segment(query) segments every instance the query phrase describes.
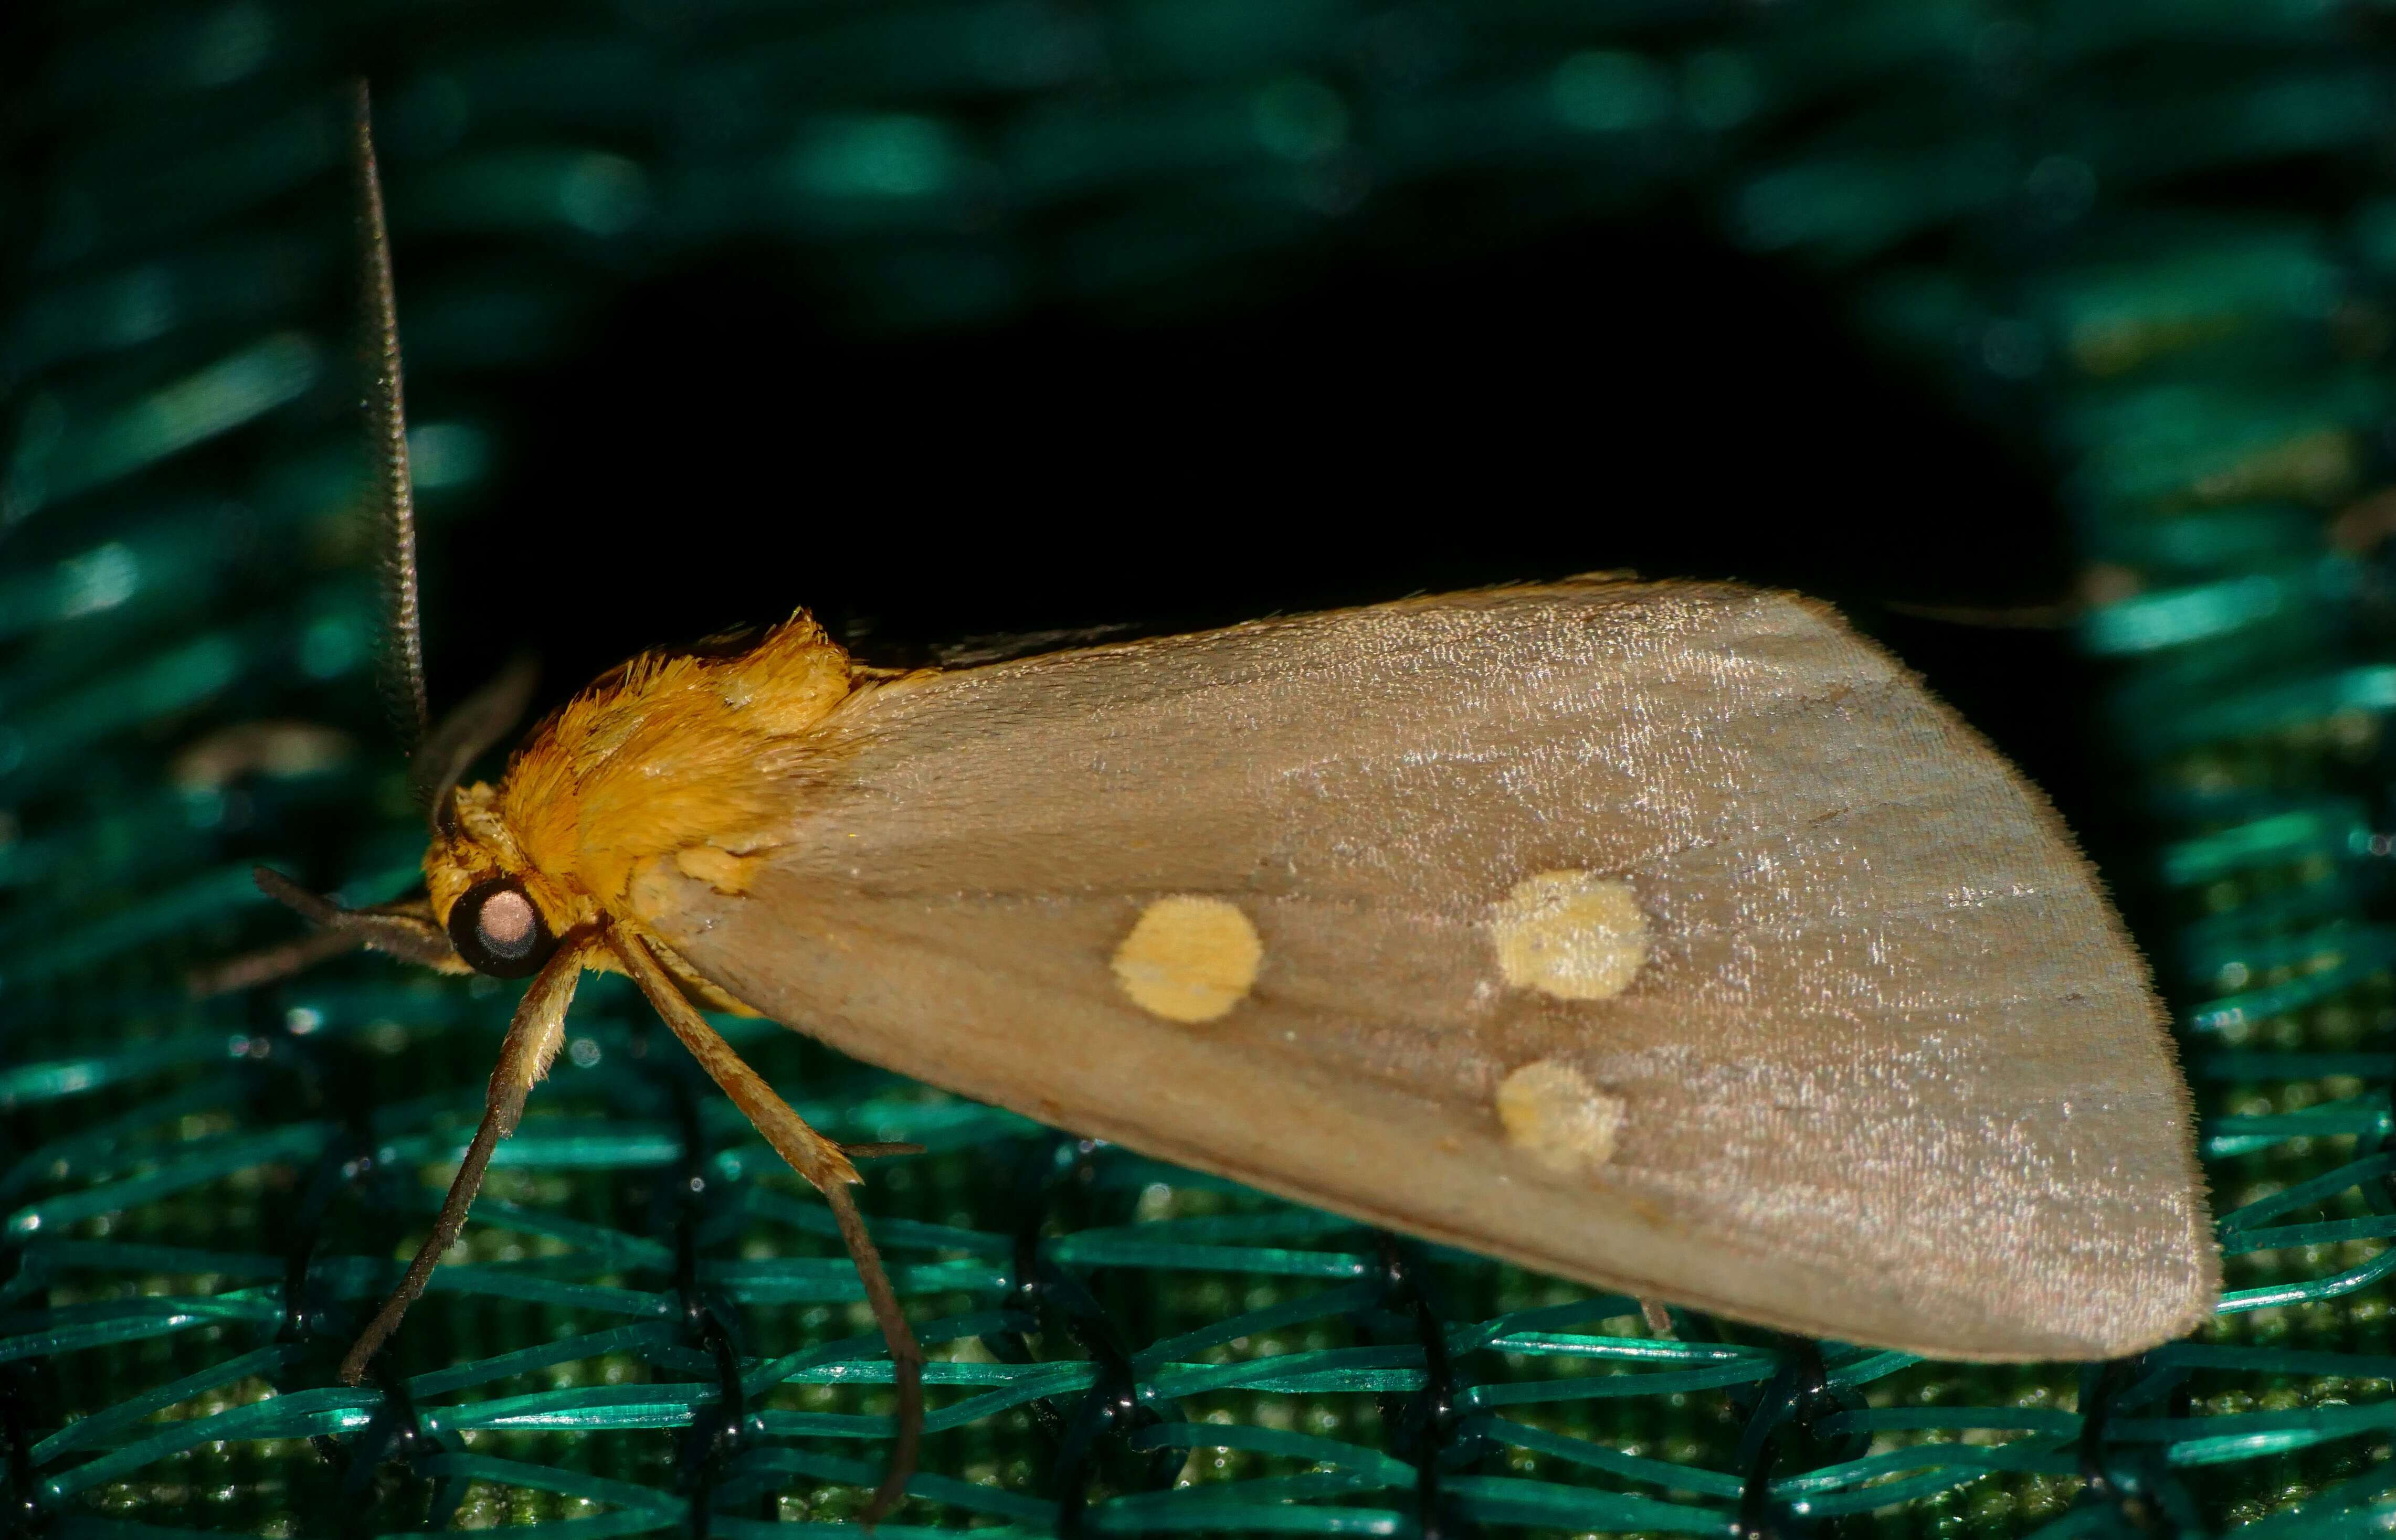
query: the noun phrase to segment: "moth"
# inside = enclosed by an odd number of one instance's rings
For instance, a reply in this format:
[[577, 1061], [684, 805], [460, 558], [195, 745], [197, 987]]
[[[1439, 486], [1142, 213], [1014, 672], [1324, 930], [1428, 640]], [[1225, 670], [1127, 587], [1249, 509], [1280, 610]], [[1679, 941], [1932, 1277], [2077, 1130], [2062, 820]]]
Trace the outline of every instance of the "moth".
[[[458, 1232], [490, 1157], [554, 1055], [579, 975], [619, 970], [837, 1216], [899, 1368], [901, 1434], [875, 1512], [904, 1484], [921, 1410], [917, 1351], [851, 1197], [859, 1155], [808, 1128], [707, 1024], [699, 1006], [760, 1012], [863, 1059], [1056, 1125], [1390, 1228], [1576, 1280], [1787, 1330], [1953, 1359], [2000, 1361], [2122, 1356], [2190, 1331], [2210, 1313], [2220, 1281], [2187, 1094], [2146, 969], [2087, 864], [2041, 793], [1893, 659], [1816, 602], [1737, 586], [1597, 578], [1446, 595], [938, 671], [863, 667], [803, 614], [739, 649], [643, 655], [578, 694], [521, 742], [497, 785], [460, 778], [524, 707], [526, 680], [512, 671], [422, 739], [412, 762], [431, 824], [421, 899], [347, 911], [267, 871], [260, 882], [328, 932], [239, 976], [246, 981], [353, 942], [447, 970], [529, 979], [489, 1083], [487, 1109], [430, 1238], [343, 1369], [354, 1382]], [[376, 444], [393, 551], [393, 679], [422, 724], [409, 486], [390, 265], [363, 89], [355, 105]]]

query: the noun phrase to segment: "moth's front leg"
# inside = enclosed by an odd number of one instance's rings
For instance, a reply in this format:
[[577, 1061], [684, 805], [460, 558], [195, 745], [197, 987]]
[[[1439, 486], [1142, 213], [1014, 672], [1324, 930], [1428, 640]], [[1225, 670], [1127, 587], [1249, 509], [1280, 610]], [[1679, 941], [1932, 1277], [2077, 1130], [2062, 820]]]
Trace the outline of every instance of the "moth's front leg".
[[369, 1361], [398, 1327], [411, 1305], [421, 1294], [441, 1255], [458, 1238], [498, 1142], [511, 1135], [518, 1124], [531, 1087], [544, 1077], [563, 1041], [565, 1020], [584, 965], [585, 948], [561, 945], [536, 976], [516, 1009], [487, 1086], [486, 1110], [428, 1238], [418, 1251], [401, 1282], [351, 1348], [339, 1368], [341, 1380], [353, 1386], [362, 1383]]

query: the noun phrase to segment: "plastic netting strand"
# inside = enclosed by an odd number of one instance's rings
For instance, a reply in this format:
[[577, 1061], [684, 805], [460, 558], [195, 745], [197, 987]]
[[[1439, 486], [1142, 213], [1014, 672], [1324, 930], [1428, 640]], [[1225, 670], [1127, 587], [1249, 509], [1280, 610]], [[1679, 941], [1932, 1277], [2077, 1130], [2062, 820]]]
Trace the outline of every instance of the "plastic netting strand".
[[[2118, 1369], [1966, 1367], [1679, 1320], [1659, 1337], [1631, 1303], [1387, 1237], [862, 1070], [759, 1023], [720, 1024], [811, 1122], [838, 1137], [926, 1146], [874, 1169], [868, 1215], [931, 1361], [925, 1468], [881, 1533], [1785, 1533], [1827, 1520], [1892, 1533], [2344, 1535], [2396, 1525], [2390, 973], [2396, 932], [2379, 922], [2389, 711], [2388, 341], [2396, 259], [2389, 72], [2364, 6], [1778, 7], [933, 6], [457, 20], [383, 91], [395, 219], [483, 238], [498, 255], [403, 299], [415, 384], [546, 360], [624, 285], [743, 240], [811, 253], [829, 306], [912, 332], [1249, 281], [1276, 263], [1338, 261], [1358, 203], [1433, 178], [1504, 183], [1523, 230], [1677, 196], [1711, 209], [1727, 243], [1804, 260], [1851, 302], [1857, 326], [2042, 447], [2096, 575], [2081, 634], [2111, 680], [2106, 721], [2163, 841], [2117, 883], [2167, 896], [2147, 944], [2182, 1014], [2231, 1286], [2211, 1327]], [[342, 400], [347, 246], [298, 204], [339, 183], [341, 27], [411, 20], [249, 1], [61, 9], [11, 91], [31, 153], [13, 169], [18, 274], [0, 346], [7, 457], [0, 489], [0, 1015], [7, 1031], [0, 1416], [13, 1523], [60, 1537], [332, 1536], [513, 1523], [564, 1540], [675, 1531], [737, 1538], [854, 1525], [890, 1434], [891, 1368], [825, 1214], [622, 990], [590, 988], [560, 1059], [379, 1381], [341, 1387], [330, 1365], [429, 1219], [473, 1122], [507, 995], [352, 962], [245, 997], [193, 1004], [177, 975], [275, 931], [246, 872], [260, 839], [302, 866], [339, 860], [360, 904], [406, 888], [418, 842], [390, 764], [296, 723], [371, 696], [372, 588], [352, 525], [354, 428]], [[465, 408], [418, 423], [415, 461], [433, 520], [471, 518], [506, 430]], [[2251, 167], [2320, 170], [2304, 197], [2256, 194]]]

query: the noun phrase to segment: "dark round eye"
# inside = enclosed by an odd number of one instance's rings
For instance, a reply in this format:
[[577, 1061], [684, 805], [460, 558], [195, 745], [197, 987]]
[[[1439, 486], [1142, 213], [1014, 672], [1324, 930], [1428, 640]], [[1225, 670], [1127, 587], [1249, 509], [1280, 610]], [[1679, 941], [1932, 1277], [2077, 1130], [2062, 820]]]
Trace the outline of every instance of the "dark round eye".
[[537, 972], [547, 961], [556, 945], [537, 907], [515, 881], [499, 877], [473, 886], [455, 903], [447, 918], [447, 933], [459, 956], [477, 971], [497, 977], [523, 977]]

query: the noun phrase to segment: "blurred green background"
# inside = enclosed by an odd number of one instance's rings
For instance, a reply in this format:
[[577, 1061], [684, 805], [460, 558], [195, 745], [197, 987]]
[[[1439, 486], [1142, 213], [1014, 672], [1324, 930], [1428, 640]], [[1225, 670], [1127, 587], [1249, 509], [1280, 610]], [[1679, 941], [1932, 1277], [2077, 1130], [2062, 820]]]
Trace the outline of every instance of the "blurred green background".
[[329, 1365], [439, 1196], [515, 991], [354, 960], [239, 998], [188, 1001], [184, 971], [292, 933], [248, 883], [258, 859], [361, 903], [404, 891], [421, 843], [370, 680], [375, 604], [358, 498], [342, 80], [375, 82], [415, 428], [436, 710], [530, 646], [552, 700], [632, 651], [810, 606], [872, 657], [912, 662], [988, 633], [1183, 626], [1598, 567], [1744, 578], [1828, 594], [1924, 673], [2057, 795], [2130, 912], [2184, 1030], [2232, 1291], [2209, 1330], [2123, 1370], [1943, 1366], [1690, 1319], [1658, 1342], [1625, 1301], [1418, 1247], [936, 1095], [754, 1025], [738, 1041], [819, 1127], [933, 1148], [874, 1171], [866, 1203], [936, 1363], [925, 1473], [885, 1531], [1693, 1533], [2366, 1533], [2396, 1524], [2389, 1322], [2391, 996], [2389, 285], [2396, 277], [2396, 20], [2383, 4], [1274, 3], [171, 5], [54, 1], [0, 17], [0, 1433], [12, 1525], [55, 1534], [342, 1536], [516, 1522], [570, 1537], [850, 1522], [885, 1447], [888, 1374], [826, 1218], [622, 989], [590, 987], [561, 1060], [378, 1386], [339, 1388]]

